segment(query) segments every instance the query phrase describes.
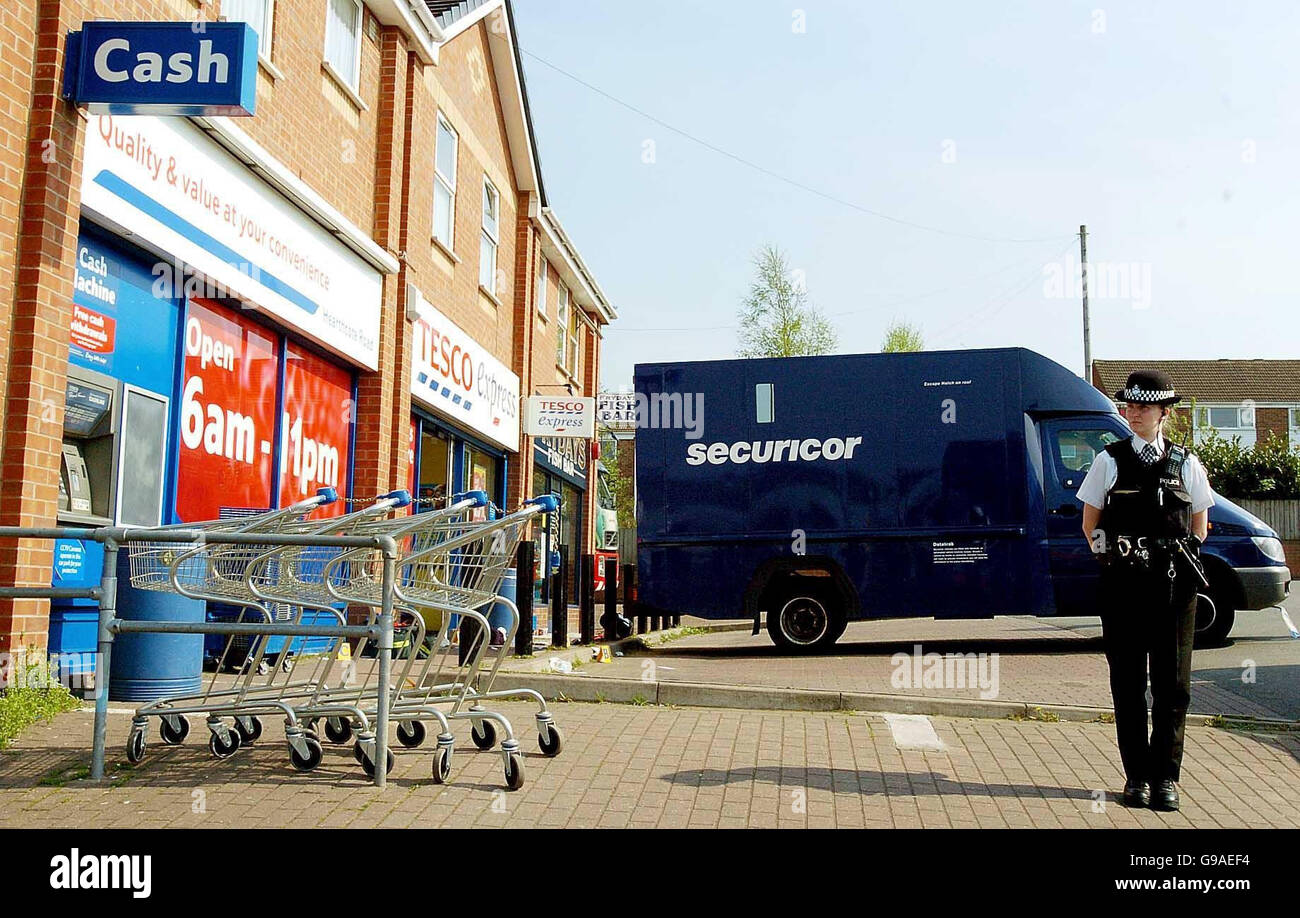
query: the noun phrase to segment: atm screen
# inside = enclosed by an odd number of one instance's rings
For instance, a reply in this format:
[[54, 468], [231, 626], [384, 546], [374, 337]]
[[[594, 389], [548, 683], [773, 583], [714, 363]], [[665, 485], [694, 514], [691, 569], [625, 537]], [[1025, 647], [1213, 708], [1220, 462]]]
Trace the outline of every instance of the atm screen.
[[67, 384], [64, 428], [66, 432], [75, 436], [86, 437], [106, 432], [107, 421], [112, 405], [112, 393], [109, 389], [69, 380]]

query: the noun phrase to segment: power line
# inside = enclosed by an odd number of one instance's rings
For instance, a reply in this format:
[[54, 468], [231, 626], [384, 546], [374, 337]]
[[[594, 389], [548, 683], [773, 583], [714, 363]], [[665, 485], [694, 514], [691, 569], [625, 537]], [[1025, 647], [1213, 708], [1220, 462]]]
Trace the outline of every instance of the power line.
[[1063, 237], [1057, 236], [1022, 239], [985, 236], [931, 226], [896, 217], [836, 196], [781, 174], [693, 135], [617, 97], [525, 49], [520, 48], [521, 52], [545, 66], [620, 106], [698, 145], [767, 176], [824, 199], [859, 212], [900, 225], [944, 235], [987, 242], [1016, 243], [1055, 242]]

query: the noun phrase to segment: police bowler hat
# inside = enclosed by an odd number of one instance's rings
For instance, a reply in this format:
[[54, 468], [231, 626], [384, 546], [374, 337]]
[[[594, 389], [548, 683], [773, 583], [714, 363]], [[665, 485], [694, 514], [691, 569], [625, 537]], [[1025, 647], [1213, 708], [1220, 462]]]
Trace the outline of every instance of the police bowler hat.
[[1159, 370], [1136, 370], [1129, 375], [1125, 388], [1115, 393], [1114, 399], [1119, 402], [1142, 404], [1172, 405], [1180, 401], [1182, 397], [1177, 394], [1172, 380], [1167, 373]]

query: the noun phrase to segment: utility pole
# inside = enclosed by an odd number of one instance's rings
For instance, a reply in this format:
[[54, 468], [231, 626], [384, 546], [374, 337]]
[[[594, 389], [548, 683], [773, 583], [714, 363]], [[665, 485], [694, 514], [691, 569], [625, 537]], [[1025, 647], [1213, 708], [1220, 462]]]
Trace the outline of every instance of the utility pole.
[[1079, 230], [1081, 251], [1082, 287], [1083, 332], [1085, 379], [1091, 386], [1093, 382], [1093, 374], [1091, 350], [1090, 318], [1088, 292], [1088, 267], [1086, 243], [1087, 234], [1086, 225], [1081, 225]]

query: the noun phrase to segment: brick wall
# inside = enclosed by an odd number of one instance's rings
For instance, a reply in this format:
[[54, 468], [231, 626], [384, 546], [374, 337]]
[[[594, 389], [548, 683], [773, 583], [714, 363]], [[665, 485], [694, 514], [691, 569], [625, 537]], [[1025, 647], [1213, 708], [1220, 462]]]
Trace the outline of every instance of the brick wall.
[[1255, 409], [1257, 443], [1263, 443], [1272, 437], [1278, 437], [1285, 443], [1288, 439], [1288, 429], [1289, 423], [1288, 412], [1287, 408], [1265, 408], [1261, 407]]
[[[236, 124], [397, 260], [401, 271], [383, 279], [379, 372], [358, 374], [354, 491], [361, 499], [407, 482], [412, 328], [406, 317], [407, 282], [521, 377], [522, 394], [563, 380], [555, 365], [555, 323], [536, 318], [536, 267], [540, 252], [539, 229], [529, 220], [530, 194], [519, 189], [508, 145], [505, 116], [492, 65], [493, 43], [505, 40], [482, 21], [441, 48], [438, 65], [423, 65], [398, 30], [385, 27], [365, 12], [358, 99], [351, 98], [322, 67], [326, 0], [276, 0], [270, 65], [259, 67], [257, 116]], [[214, 20], [220, 16], [220, 0], [9, 0], [0, 7], [0, 469], [0, 524], [54, 524], [80, 198], [81, 148], [85, 118], [59, 99], [66, 34], [90, 18], [133, 20]], [[437, 111], [441, 110], [460, 135], [454, 237], [450, 253], [432, 242], [433, 170]], [[45, 603], [0, 603], [0, 652], [14, 645], [45, 646], [48, 623]], [[0, 544], [0, 582], [48, 586], [51, 560], [48, 544]], [[498, 269], [486, 293], [478, 288], [483, 179], [486, 174], [500, 194]], [[532, 494], [532, 442], [523, 437], [519, 455], [510, 457], [509, 501]], [[599, 341], [587, 341], [580, 391], [594, 393]], [[552, 272], [547, 304], [553, 318], [556, 295]], [[591, 489], [587, 519], [594, 517]]]

